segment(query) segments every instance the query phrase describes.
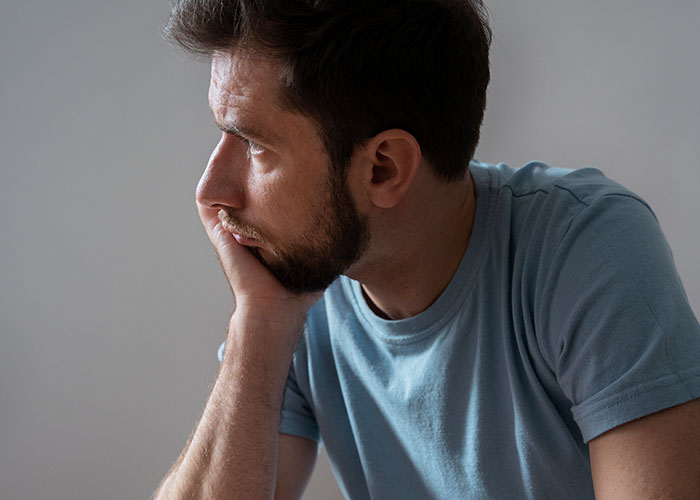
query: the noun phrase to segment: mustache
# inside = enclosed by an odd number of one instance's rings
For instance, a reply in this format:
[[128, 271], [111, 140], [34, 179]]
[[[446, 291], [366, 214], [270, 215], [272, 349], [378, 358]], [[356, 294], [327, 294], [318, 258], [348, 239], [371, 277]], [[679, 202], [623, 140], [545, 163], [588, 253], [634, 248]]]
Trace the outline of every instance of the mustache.
[[264, 239], [260, 232], [253, 226], [245, 222], [240, 220], [233, 216], [224, 209], [221, 209], [218, 213], [218, 217], [226, 229], [241, 236], [260, 241], [264, 240]]

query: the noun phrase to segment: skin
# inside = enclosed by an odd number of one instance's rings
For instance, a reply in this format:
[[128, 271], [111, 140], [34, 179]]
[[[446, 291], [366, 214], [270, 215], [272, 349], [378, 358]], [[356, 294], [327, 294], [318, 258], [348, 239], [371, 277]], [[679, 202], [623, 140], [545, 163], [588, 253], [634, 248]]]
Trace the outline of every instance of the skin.
[[221, 219], [224, 229], [230, 232], [256, 256], [289, 291], [294, 293], [321, 291], [360, 256], [369, 237], [366, 218], [359, 215], [344, 180], [341, 169], [335, 168], [325, 159], [315, 127], [306, 120], [299, 120], [291, 113], [281, 113], [276, 105], [274, 77], [269, 74], [262, 87], [250, 80], [254, 66], [260, 67], [256, 59], [220, 57], [215, 60], [227, 62], [213, 64], [209, 100], [216, 123], [223, 133], [198, 186], [197, 198], [201, 215], [207, 220]]
[[[201, 418], [182, 453], [155, 493], [155, 498], [235, 498], [239, 499], [300, 498], [313, 468], [317, 445], [308, 439], [278, 434], [279, 416], [288, 369], [307, 312], [322, 292], [293, 293], [267, 269], [292, 254], [309, 255], [334, 246], [331, 226], [336, 219], [330, 164], [314, 123], [305, 116], [280, 108], [278, 97], [280, 68], [275, 61], [249, 52], [237, 50], [213, 56], [209, 98], [215, 121], [224, 132], [210, 159], [197, 190], [197, 210], [235, 297], [221, 369]], [[367, 222], [368, 240], [344, 273], [361, 282], [368, 302], [378, 315], [394, 320], [419, 314], [433, 303], [450, 281], [469, 243], [475, 208], [474, 186], [468, 174], [459, 182], [446, 183], [436, 180], [424, 161], [416, 139], [404, 130], [385, 130], [354, 151], [344, 186], [359, 219]], [[700, 488], [700, 411], [696, 401], [620, 426], [590, 442], [593, 477], [597, 499], [690, 499]]]
[[700, 498], [700, 400], [696, 400], [670, 408], [615, 428], [593, 440], [589, 444], [592, 472], [597, 500], [695, 500]]

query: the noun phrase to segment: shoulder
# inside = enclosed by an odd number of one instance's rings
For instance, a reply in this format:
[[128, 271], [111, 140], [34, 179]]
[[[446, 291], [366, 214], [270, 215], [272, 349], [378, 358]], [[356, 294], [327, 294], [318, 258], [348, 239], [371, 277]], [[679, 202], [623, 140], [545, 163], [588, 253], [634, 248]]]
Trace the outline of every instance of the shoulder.
[[[552, 256], [574, 240], [577, 245], [588, 239], [589, 243], [577, 249], [597, 251], [589, 246], [593, 241], [608, 242], [611, 246], [626, 245], [630, 241], [620, 237], [623, 230], [628, 231], [631, 226], [641, 235], [649, 233], [659, 234], [658, 222], [649, 205], [639, 196], [606, 176], [598, 168], [588, 167], [575, 170], [553, 167], [540, 162], [531, 162], [517, 169], [513, 169], [504, 164], [492, 165], [474, 162], [470, 169], [480, 192], [491, 199], [495, 214], [488, 230], [492, 238], [496, 238], [499, 248], [506, 248], [522, 258], [543, 263], [539, 257], [545, 255]], [[663, 238], [654, 238], [657, 248]], [[569, 246], [568, 251], [576, 249]], [[548, 259], [546, 268], [550, 268]]]
[[642, 198], [618, 183], [606, 177], [602, 171], [595, 167], [586, 167], [578, 169], [572, 169], [550, 166], [542, 162], [536, 161], [529, 162], [518, 168], [512, 168], [502, 162], [494, 165], [475, 161], [471, 164], [472, 172], [480, 170], [488, 172], [491, 189], [518, 198], [540, 195], [544, 197], [559, 194], [568, 194], [572, 199], [584, 205], [589, 205], [606, 196], [626, 196], [636, 200], [646, 205]]

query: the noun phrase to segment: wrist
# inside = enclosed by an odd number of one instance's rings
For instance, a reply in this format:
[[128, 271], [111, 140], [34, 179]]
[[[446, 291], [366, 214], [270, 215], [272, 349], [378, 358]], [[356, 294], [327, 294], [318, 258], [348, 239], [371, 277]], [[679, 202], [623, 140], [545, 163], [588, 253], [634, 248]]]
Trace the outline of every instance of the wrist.
[[286, 376], [294, 352], [304, 325], [304, 317], [284, 319], [270, 315], [254, 315], [242, 314], [238, 308], [232, 315], [229, 324], [222, 362], [226, 364], [234, 363], [247, 371], [262, 369], [266, 371], [279, 369]]
[[244, 303], [237, 303], [235, 308], [229, 320], [229, 331], [248, 332], [258, 332], [266, 338], [287, 338], [291, 337], [298, 338], [306, 320], [307, 310], [282, 303], [276, 303], [264, 306], [250, 306]]

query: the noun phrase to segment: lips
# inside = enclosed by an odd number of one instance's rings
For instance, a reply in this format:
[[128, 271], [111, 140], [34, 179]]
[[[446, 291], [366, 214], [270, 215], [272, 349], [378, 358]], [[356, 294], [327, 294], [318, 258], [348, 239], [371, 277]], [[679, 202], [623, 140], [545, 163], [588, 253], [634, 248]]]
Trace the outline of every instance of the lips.
[[221, 222], [223, 229], [230, 233], [239, 244], [246, 246], [259, 246], [259, 239], [254, 236], [247, 234], [248, 232], [240, 229], [237, 225], [232, 224], [232, 221], [229, 215], [223, 210], [222, 210], [217, 214]]
[[229, 231], [239, 244], [245, 246], [258, 246], [257, 241], [253, 239], [246, 236], [235, 233], [236, 232]]
[[247, 246], [252, 246], [257, 245], [257, 240], [254, 238], [247, 235], [243, 234], [225, 222], [222, 221], [222, 226], [224, 230], [230, 233], [239, 244]]

